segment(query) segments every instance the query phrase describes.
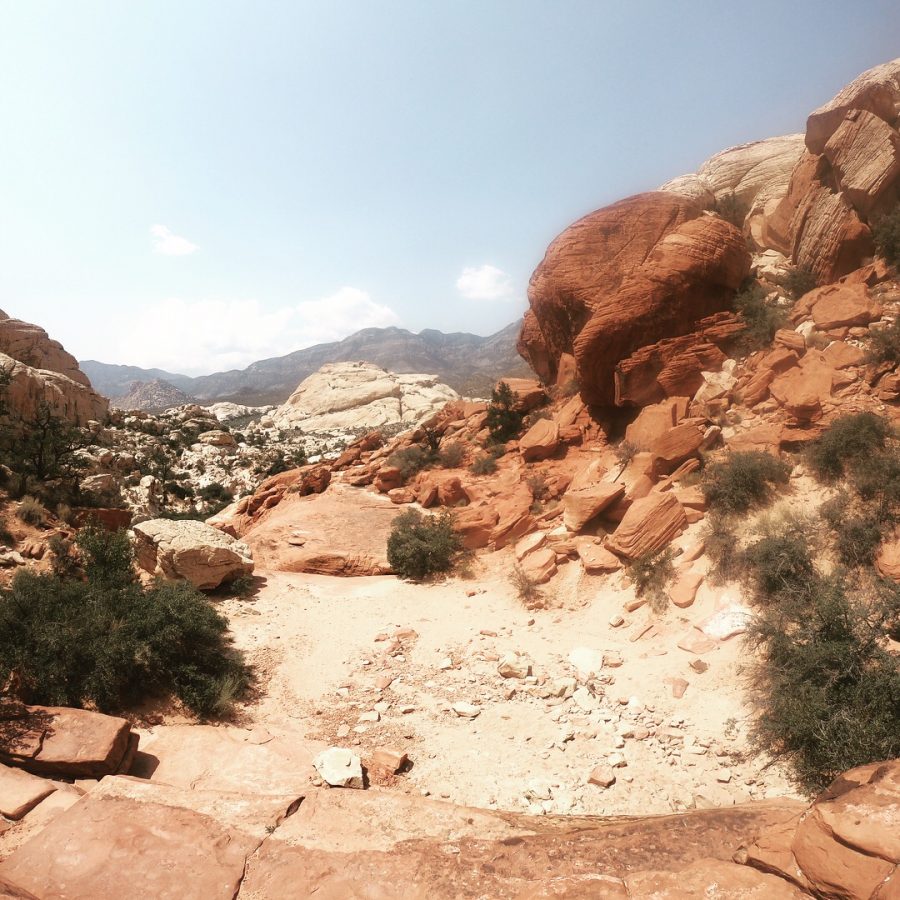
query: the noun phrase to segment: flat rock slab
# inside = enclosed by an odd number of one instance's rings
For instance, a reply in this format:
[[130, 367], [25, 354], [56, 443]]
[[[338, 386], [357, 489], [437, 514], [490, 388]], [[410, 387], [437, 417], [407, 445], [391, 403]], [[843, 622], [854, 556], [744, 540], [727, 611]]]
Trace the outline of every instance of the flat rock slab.
[[0, 815], [17, 821], [57, 789], [54, 783], [19, 769], [0, 765]]
[[0, 864], [0, 885], [3, 879], [46, 900], [64, 897], [68, 900], [118, 900], [128, 897], [180, 900], [234, 900], [243, 877], [246, 860], [293, 807], [299, 798], [267, 797], [182, 790], [123, 777], [109, 777]]
[[65, 708], [8, 706], [0, 708], [0, 762], [25, 769], [37, 775], [98, 778], [118, 772], [129, 752], [130, 724], [124, 719], [86, 710]]

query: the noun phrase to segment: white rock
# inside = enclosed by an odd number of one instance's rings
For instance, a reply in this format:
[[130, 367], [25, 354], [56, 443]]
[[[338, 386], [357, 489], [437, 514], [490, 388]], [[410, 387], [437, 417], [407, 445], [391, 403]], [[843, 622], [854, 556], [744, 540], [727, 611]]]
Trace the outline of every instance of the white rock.
[[577, 671], [580, 677], [584, 678], [588, 678], [601, 672], [604, 660], [603, 654], [600, 650], [583, 646], [572, 649], [568, 656], [568, 660]]
[[498, 663], [497, 670], [500, 675], [505, 678], [510, 678], [523, 679], [531, 674], [531, 664], [527, 658], [516, 653], [509, 653], [504, 655]]
[[324, 781], [331, 786], [361, 789], [364, 787], [362, 767], [360, 758], [347, 749], [343, 748], [331, 747], [319, 754], [314, 760], [314, 767]]
[[465, 702], [458, 702], [452, 706], [452, 710], [456, 713], [457, 716], [467, 718], [475, 718], [480, 714], [481, 708], [475, 705]]

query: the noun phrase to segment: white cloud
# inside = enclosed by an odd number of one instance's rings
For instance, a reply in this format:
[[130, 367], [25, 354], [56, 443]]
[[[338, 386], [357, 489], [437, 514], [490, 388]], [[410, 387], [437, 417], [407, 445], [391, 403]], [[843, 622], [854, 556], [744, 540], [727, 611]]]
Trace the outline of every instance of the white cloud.
[[456, 282], [457, 289], [464, 298], [472, 300], [485, 301], [494, 301], [511, 299], [513, 295], [513, 287], [511, 277], [502, 270], [490, 264], [486, 264], [476, 267], [465, 267]]
[[166, 226], [157, 224], [150, 227], [150, 232], [153, 237], [153, 252], [165, 255], [180, 256], [192, 254], [200, 248], [186, 238], [173, 234]]
[[171, 298], [146, 306], [128, 320], [126, 333], [106, 344], [97, 359], [149, 368], [156, 367], [183, 374], [202, 374], [244, 367], [257, 360], [279, 356], [314, 344], [341, 339], [362, 328], [395, 325], [399, 320], [393, 309], [375, 302], [367, 292], [353, 287], [342, 287], [332, 295], [270, 310], [265, 310], [257, 300], [205, 300], [193, 301]]

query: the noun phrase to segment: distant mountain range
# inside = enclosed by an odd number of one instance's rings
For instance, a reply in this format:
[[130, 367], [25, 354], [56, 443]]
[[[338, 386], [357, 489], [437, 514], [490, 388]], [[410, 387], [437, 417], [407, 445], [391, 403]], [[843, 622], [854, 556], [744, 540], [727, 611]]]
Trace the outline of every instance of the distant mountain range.
[[244, 369], [193, 377], [161, 370], [108, 364], [92, 360], [80, 361], [80, 368], [90, 379], [96, 391], [110, 398], [126, 397], [135, 389], [135, 383], [163, 381], [187, 395], [207, 404], [225, 400], [250, 405], [261, 405], [284, 402], [301, 381], [327, 363], [362, 361], [370, 362], [397, 373], [423, 373], [436, 375], [464, 396], [486, 396], [499, 377], [529, 376], [532, 372], [515, 350], [520, 323], [515, 322], [495, 334], [485, 337], [467, 333], [445, 333], [429, 329], [416, 334], [397, 327], [364, 329], [340, 341], [316, 345], [279, 357], [258, 361]]

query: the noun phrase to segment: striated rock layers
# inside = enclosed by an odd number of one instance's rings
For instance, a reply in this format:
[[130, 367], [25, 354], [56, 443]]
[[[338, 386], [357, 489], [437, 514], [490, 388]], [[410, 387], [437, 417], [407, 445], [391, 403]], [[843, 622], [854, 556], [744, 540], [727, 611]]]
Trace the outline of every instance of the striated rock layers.
[[93, 391], [89, 380], [80, 369], [75, 358], [38, 326], [15, 319], [0, 310], [0, 368], [9, 373], [10, 382], [6, 390], [6, 401], [13, 419], [31, 419], [43, 403], [47, 403], [57, 415], [76, 424], [83, 424], [91, 420], [102, 420], [108, 411], [108, 402]]
[[[552, 244], [529, 282], [530, 309], [526, 314], [520, 338], [519, 350], [546, 383], [555, 380], [561, 354], [573, 354], [583, 399], [590, 404], [604, 406], [631, 401], [625, 396], [616, 397], [616, 367], [637, 351], [657, 342], [692, 334], [700, 322], [729, 308], [734, 292], [749, 272], [750, 258], [741, 231], [693, 200], [671, 192], [654, 192], [631, 197], [586, 216], [565, 230]], [[680, 345], [681, 356], [691, 348]]]
[[439, 382], [436, 376], [409, 374], [394, 374], [369, 362], [327, 364], [303, 381], [284, 404], [271, 414], [274, 422], [280, 428], [301, 428], [308, 432], [382, 427], [387, 425], [404, 424], [414, 425], [458, 397], [454, 390]]
[[761, 232], [761, 243], [789, 255], [796, 265], [810, 269], [820, 283], [829, 283], [859, 267], [874, 250], [869, 225], [900, 198], [900, 133], [897, 128], [900, 117], [900, 58], [866, 71], [808, 118], [804, 152], [793, 171], [787, 194], [767, 218]]

